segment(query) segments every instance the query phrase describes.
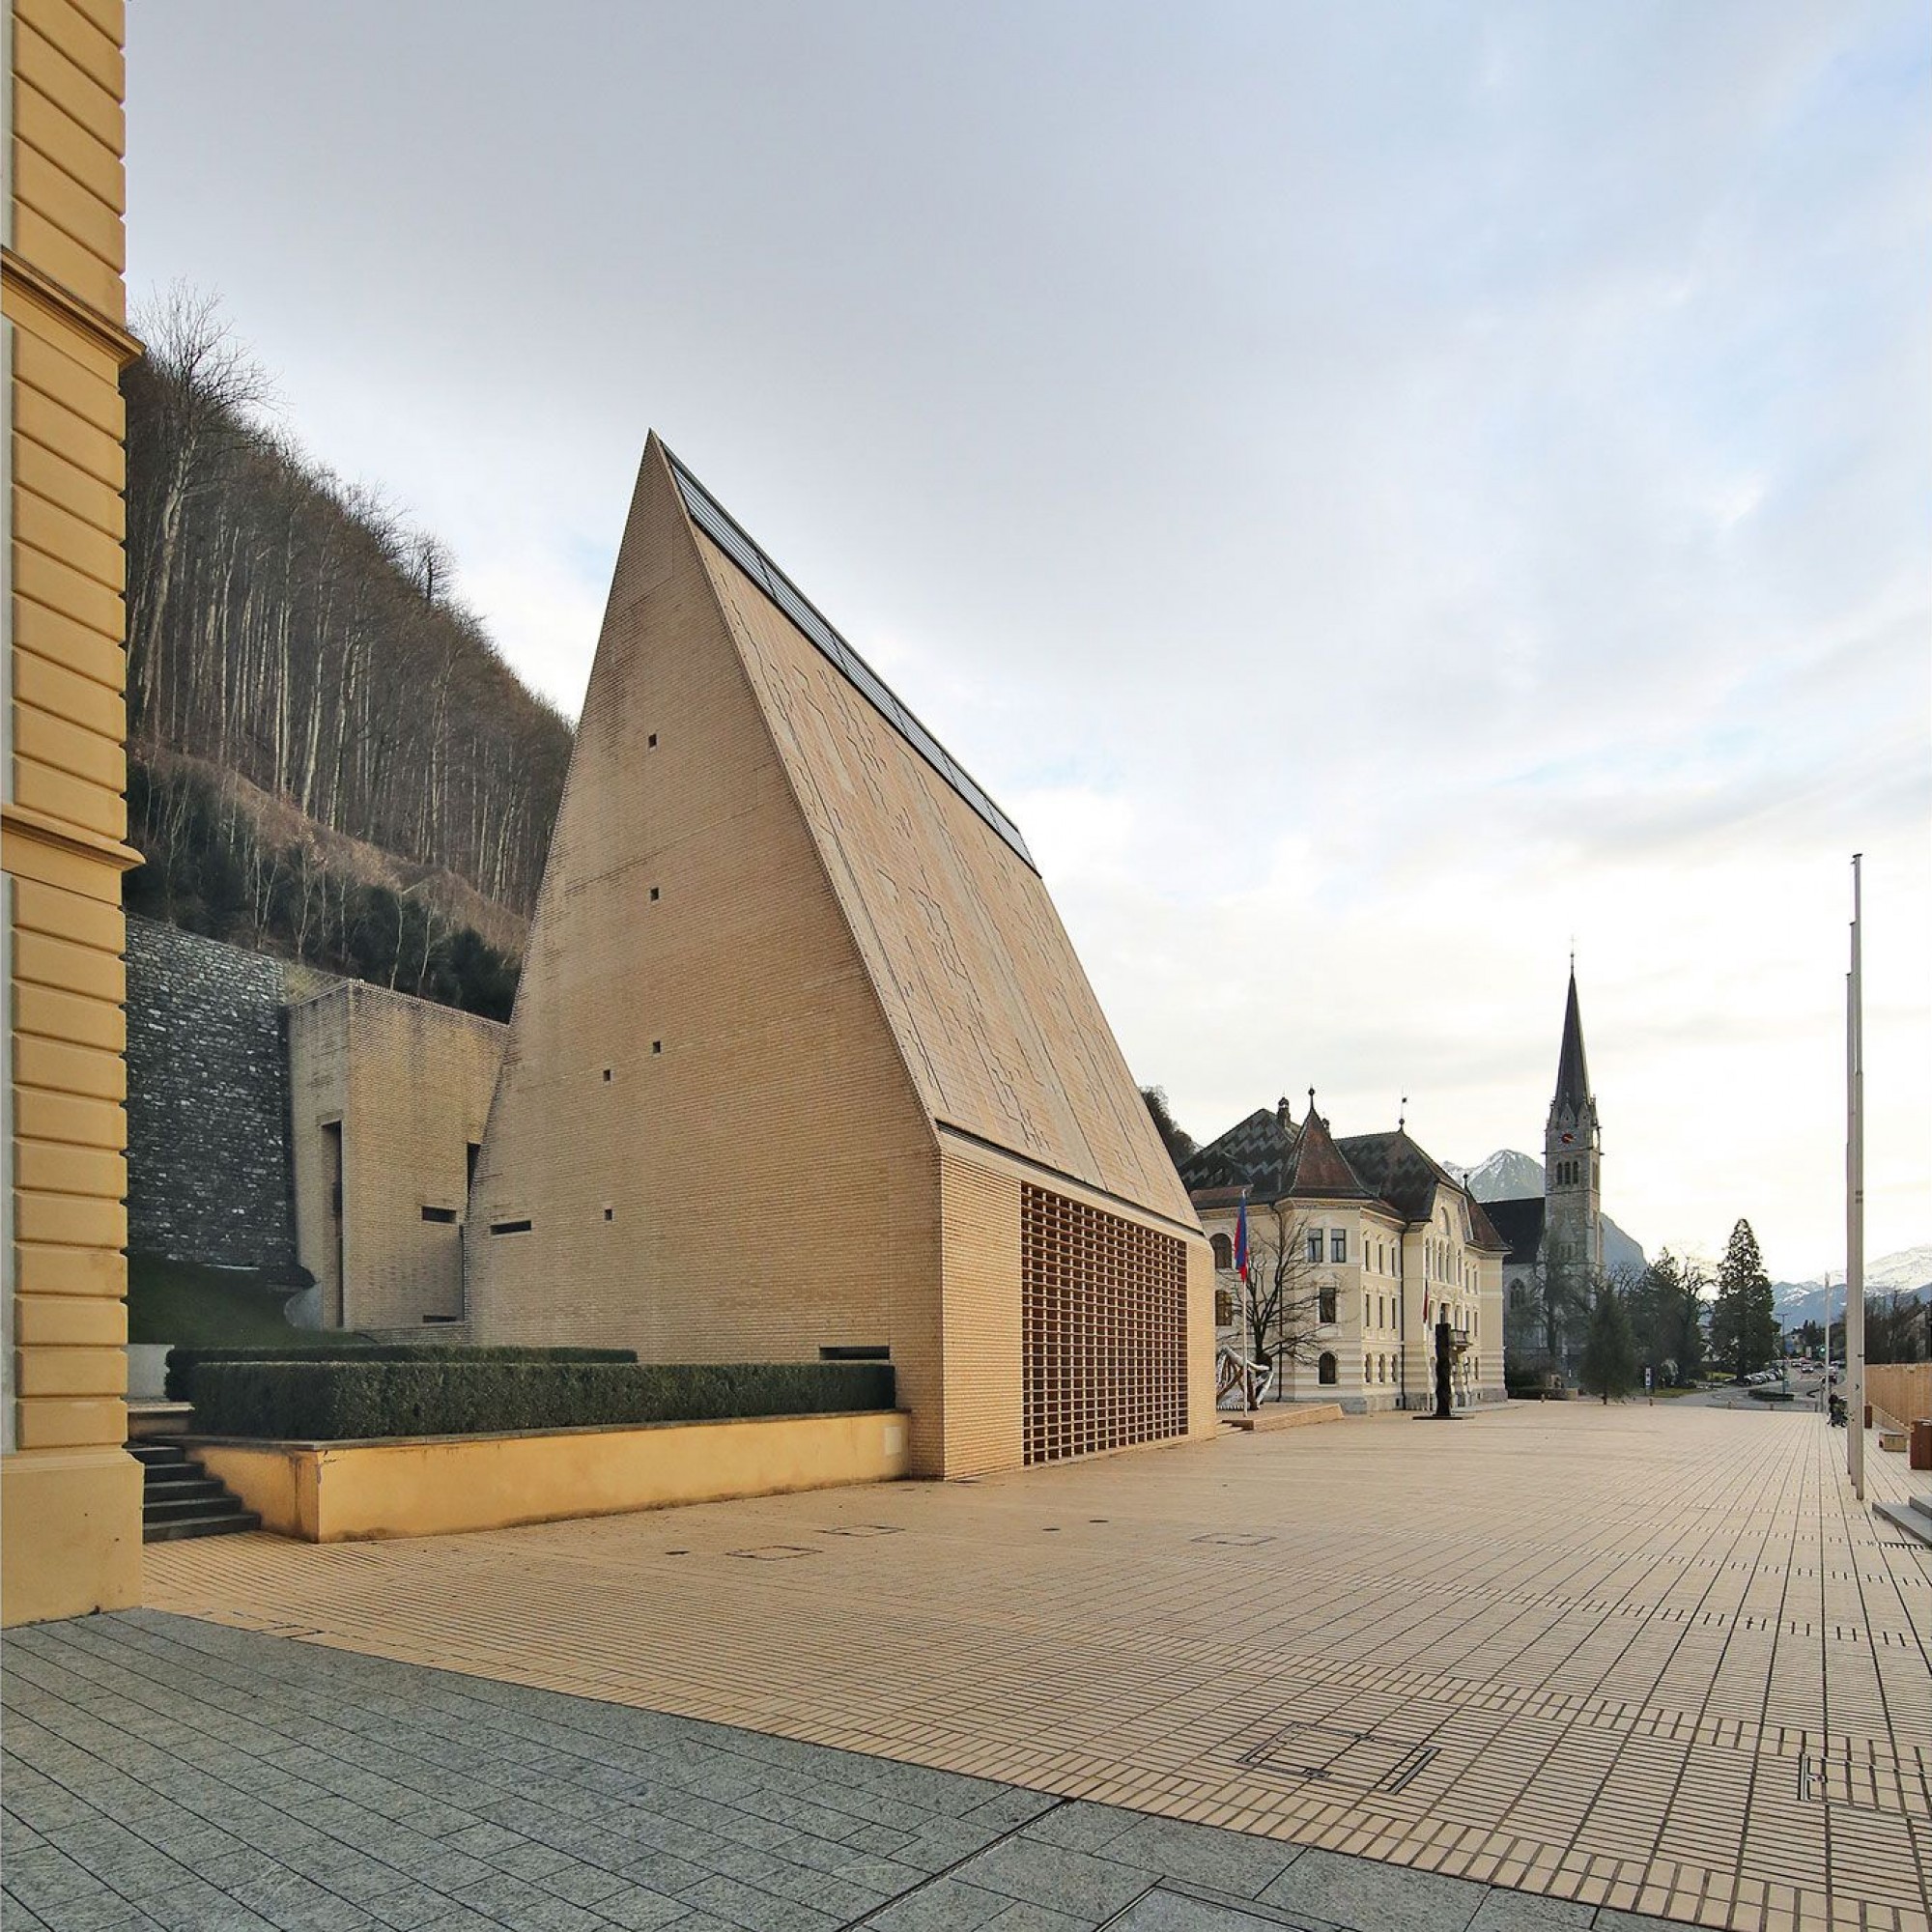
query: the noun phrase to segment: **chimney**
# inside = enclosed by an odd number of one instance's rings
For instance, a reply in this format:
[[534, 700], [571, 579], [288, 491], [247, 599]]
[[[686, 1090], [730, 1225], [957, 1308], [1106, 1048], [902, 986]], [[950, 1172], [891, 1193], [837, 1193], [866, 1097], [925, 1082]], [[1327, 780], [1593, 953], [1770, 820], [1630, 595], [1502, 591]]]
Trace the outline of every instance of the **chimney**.
[[1294, 1130], [1293, 1109], [1288, 1098], [1284, 1096], [1278, 1100], [1277, 1113], [1278, 1123], [1283, 1133], [1292, 1136]]

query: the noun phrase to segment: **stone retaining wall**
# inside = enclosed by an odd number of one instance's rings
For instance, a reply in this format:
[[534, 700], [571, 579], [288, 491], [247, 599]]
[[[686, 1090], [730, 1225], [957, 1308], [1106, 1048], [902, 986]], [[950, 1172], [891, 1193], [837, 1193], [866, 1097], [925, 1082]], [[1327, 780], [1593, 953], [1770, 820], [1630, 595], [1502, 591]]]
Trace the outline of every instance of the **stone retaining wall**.
[[289, 1099], [281, 1015], [285, 997], [283, 961], [136, 917], [127, 922], [128, 1206], [129, 1250], [214, 1266], [291, 1269], [297, 1259], [288, 1142]]

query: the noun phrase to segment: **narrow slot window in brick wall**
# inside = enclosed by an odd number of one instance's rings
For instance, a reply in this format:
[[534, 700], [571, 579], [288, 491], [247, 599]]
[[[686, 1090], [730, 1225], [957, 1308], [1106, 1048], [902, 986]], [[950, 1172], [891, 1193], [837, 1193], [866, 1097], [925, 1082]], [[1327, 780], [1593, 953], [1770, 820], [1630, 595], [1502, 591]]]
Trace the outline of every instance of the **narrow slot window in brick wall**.
[[1188, 1423], [1186, 1374], [1186, 1257], [1181, 1240], [1027, 1184], [1022, 1189], [1023, 1455], [1029, 1464], [1185, 1435]]

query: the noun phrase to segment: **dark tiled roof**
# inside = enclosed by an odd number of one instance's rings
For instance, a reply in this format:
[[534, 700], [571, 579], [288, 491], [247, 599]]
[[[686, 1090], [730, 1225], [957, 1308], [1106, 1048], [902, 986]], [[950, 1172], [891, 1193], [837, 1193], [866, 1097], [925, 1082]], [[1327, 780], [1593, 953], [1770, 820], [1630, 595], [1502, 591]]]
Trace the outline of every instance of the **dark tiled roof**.
[[1278, 1199], [1283, 1189], [1286, 1165], [1292, 1143], [1277, 1111], [1263, 1108], [1179, 1164], [1182, 1181], [1192, 1195], [1202, 1190], [1231, 1187], [1249, 1189], [1253, 1200]]
[[1224, 1185], [1215, 1187], [1200, 1188], [1190, 1190], [1190, 1201], [1197, 1209], [1230, 1207], [1235, 1206], [1250, 1192], [1246, 1187], [1238, 1185]]
[[[1284, 1128], [1280, 1109], [1257, 1111], [1180, 1164], [1181, 1178], [1197, 1209], [1232, 1206], [1244, 1192], [1256, 1206], [1285, 1199], [1359, 1200], [1380, 1203], [1411, 1225], [1432, 1217], [1437, 1185], [1462, 1195], [1461, 1184], [1402, 1130], [1335, 1139], [1313, 1106], [1300, 1129]], [[1466, 1195], [1472, 1244], [1501, 1252], [1512, 1245], [1481, 1205]]]
[[1401, 1130], [1342, 1138], [1337, 1144], [1340, 1151], [1370, 1191], [1392, 1207], [1406, 1222], [1422, 1222], [1432, 1217], [1436, 1185], [1445, 1185], [1460, 1193], [1460, 1184], [1405, 1132]]
[[1545, 1218], [1545, 1198], [1540, 1196], [1488, 1202], [1482, 1208], [1493, 1230], [1507, 1246], [1507, 1261], [1511, 1264], [1535, 1264], [1540, 1251]]
[[1484, 1206], [1472, 1196], [1467, 1196], [1466, 1203], [1470, 1224], [1470, 1241], [1473, 1246], [1500, 1252], [1505, 1251], [1510, 1245], [1491, 1220]]

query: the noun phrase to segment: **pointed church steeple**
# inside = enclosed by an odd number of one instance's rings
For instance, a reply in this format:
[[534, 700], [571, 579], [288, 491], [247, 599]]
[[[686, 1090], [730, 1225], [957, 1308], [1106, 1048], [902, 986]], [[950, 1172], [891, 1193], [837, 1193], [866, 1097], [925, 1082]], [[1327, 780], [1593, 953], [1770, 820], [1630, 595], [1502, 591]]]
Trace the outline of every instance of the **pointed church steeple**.
[[1594, 1278], [1603, 1265], [1601, 1189], [1602, 1132], [1588, 1071], [1573, 955], [1555, 1088], [1546, 1126], [1544, 1262], [1583, 1281]]
[[1570, 979], [1552, 1111], [1579, 1119], [1591, 1096], [1577, 982], [1573, 964]]

